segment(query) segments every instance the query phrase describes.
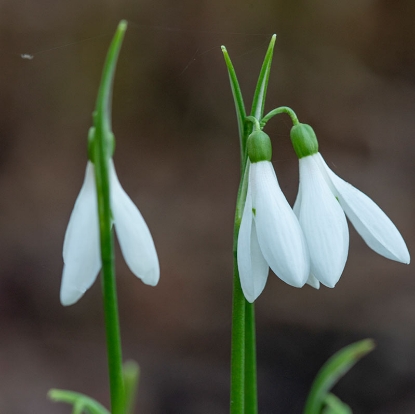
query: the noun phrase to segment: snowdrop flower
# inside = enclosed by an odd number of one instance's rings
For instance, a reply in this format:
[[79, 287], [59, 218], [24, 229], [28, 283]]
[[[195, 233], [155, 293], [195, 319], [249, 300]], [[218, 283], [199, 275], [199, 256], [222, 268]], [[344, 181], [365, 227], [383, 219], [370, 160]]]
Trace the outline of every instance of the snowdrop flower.
[[316, 136], [312, 128], [305, 124], [294, 125], [291, 131], [291, 137], [293, 145], [299, 159], [300, 169], [300, 182], [298, 194], [294, 207], [294, 211], [298, 218], [308, 244], [311, 263], [311, 272], [307, 283], [316, 288], [320, 287], [320, 282], [329, 287], [334, 287], [340, 278], [347, 259], [349, 244], [349, 236], [346, 215], [369, 247], [379, 254], [389, 259], [408, 264], [410, 260], [410, 256], [404, 240], [395, 226], [382, 210], [367, 196], [357, 189], [337, 176], [327, 165], [318, 150], [318, 144]]
[[[88, 161], [84, 182], [71, 215], [65, 236], [63, 251], [64, 264], [60, 296], [61, 303], [65, 306], [75, 304], [91, 286], [94, 282], [101, 268], [100, 238], [99, 231], [97, 198], [94, 165], [91, 161]], [[110, 192], [110, 198], [113, 220], [118, 237], [121, 249], [127, 264], [132, 272], [146, 284], [154, 286], [159, 282], [159, 263], [153, 240], [149, 230], [141, 214], [122, 187], [117, 177], [112, 158], [109, 164]]]
[[242, 289], [246, 299], [252, 303], [262, 292], [266, 283], [270, 267], [279, 278], [292, 286], [301, 287], [305, 284], [310, 272], [309, 257], [305, 239], [298, 221], [280, 188], [271, 161], [271, 145], [269, 137], [261, 131], [254, 131], [248, 139], [247, 148], [249, 158], [247, 167], [249, 171], [247, 194], [240, 227], [237, 244], [237, 261]]

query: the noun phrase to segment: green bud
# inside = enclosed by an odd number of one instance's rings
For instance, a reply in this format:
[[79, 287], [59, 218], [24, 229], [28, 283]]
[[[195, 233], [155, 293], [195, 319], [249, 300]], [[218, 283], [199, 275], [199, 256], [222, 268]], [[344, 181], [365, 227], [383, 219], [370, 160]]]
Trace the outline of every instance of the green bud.
[[307, 156], [312, 155], [318, 152], [318, 143], [316, 135], [314, 131], [310, 125], [300, 123], [300, 124], [293, 126], [290, 133], [291, 140], [295, 151], [299, 159]]
[[252, 133], [248, 138], [247, 143], [247, 153], [251, 162], [256, 163], [262, 161], [271, 161], [272, 153], [272, 148], [270, 139], [268, 135], [262, 131], [258, 130]]

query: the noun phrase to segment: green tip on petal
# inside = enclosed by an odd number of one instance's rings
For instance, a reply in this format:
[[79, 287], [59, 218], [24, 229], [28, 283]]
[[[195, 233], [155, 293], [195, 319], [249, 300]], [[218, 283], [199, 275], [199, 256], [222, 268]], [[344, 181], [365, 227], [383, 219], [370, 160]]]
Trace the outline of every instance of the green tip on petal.
[[296, 153], [299, 159], [303, 158], [310, 155], [316, 154], [318, 151], [318, 143], [316, 135], [314, 131], [310, 125], [304, 124], [299, 123], [298, 125], [294, 125], [291, 130], [290, 135], [293, 146]]
[[268, 135], [262, 131], [258, 130], [252, 133], [248, 138], [247, 143], [247, 152], [251, 163], [256, 163], [262, 161], [271, 161], [272, 155], [272, 150], [271, 141]]

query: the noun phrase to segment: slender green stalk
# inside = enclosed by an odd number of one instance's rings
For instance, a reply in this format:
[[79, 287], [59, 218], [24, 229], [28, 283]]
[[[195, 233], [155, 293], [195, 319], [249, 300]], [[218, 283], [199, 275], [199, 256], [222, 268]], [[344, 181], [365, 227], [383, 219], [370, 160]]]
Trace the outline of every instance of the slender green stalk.
[[266, 115], [262, 118], [260, 122], [261, 128], [263, 128], [270, 119], [276, 115], [284, 113], [288, 114], [291, 118], [293, 125], [298, 125], [299, 121], [295, 113], [291, 108], [284, 106], [275, 109], [271, 111]]
[[257, 131], [261, 130], [261, 128], [259, 120], [253, 116], [249, 116], [245, 119], [253, 124], [253, 128], [256, 132]]
[[123, 20], [119, 25], [116, 33], [110, 46], [104, 68], [98, 96], [96, 110], [94, 114], [94, 128], [92, 132], [93, 149], [92, 153], [95, 167], [95, 174], [97, 191], [100, 232], [100, 242], [102, 262], [102, 284], [106, 332], [111, 401], [111, 414], [125, 414], [125, 402], [120, 331], [115, 276], [114, 253], [114, 243], [112, 229], [112, 217], [110, 201], [109, 162], [114, 146], [114, 138], [111, 131], [111, 92], [117, 59], [127, 25]]
[[235, 253], [234, 258], [233, 298], [232, 313], [232, 334], [231, 357], [231, 384], [230, 407], [230, 414], [244, 414], [245, 396], [245, 301], [246, 301], [241, 288], [237, 263], [236, 255]]
[[245, 414], [258, 414], [257, 382], [257, 369], [256, 346], [255, 310], [254, 303], [250, 303], [245, 300], [245, 375]]
[[246, 166], [247, 162], [243, 162], [244, 170], [238, 192], [234, 226], [233, 249], [234, 260], [233, 283], [232, 325], [231, 363], [231, 383], [230, 414], [245, 414], [245, 397], [246, 393], [245, 386], [246, 353], [245, 348], [245, 333], [246, 323], [245, 318], [246, 300], [243, 293], [240, 282], [237, 260], [237, 242], [247, 190], [249, 170]]

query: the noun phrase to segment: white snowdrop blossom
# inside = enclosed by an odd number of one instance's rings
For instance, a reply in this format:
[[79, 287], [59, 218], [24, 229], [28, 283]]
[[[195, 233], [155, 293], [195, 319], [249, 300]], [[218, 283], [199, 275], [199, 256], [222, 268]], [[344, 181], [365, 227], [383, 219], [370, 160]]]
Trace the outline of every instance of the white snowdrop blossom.
[[[316, 288], [320, 287], [320, 282], [329, 287], [334, 287], [338, 281], [343, 271], [347, 259], [349, 246], [349, 235], [346, 216], [369, 247], [379, 254], [389, 259], [408, 264], [410, 260], [410, 256], [404, 240], [394, 224], [378, 206], [366, 195], [336, 175], [327, 165], [319, 152], [316, 139], [314, 135], [315, 145], [313, 149], [303, 141], [303, 147], [299, 150], [298, 141], [296, 146], [293, 139], [294, 148], [299, 156], [300, 178], [299, 192], [294, 206], [294, 211], [298, 218], [308, 244], [311, 264], [311, 271], [307, 283]], [[300, 124], [302, 128], [308, 127], [307, 134], [315, 134], [308, 125]]]
[[[101, 261], [98, 210], [94, 165], [90, 160], [87, 165], [84, 182], [73, 209], [65, 235], [63, 250], [63, 256], [64, 264], [60, 296], [61, 303], [65, 306], [75, 304], [91, 286], [94, 282], [102, 266]], [[140, 212], [121, 186], [111, 158], [109, 165], [110, 191], [110, 199], [113, 221], [124, 258], [131, 271], [146, 284], [154, 286], [159, 282], [159, 263], [153, 240], [149, 230]]]
[[252, 162], [248, 161], [249, 172], [247, 194], [240, 227], [237, 244], [237, 260], [241, 286], [246, 299], [250, 302], [254, 302], [264, 289], [267, 279], [270, 267], [276, 275], [286, 283], [295, 287], [302, 287], [308, 278], [310, 270], [308, 250], [299, 222], [281, 190], [273, 167], [270, 161], [271, 155], [255, 157], [248, 151]]

